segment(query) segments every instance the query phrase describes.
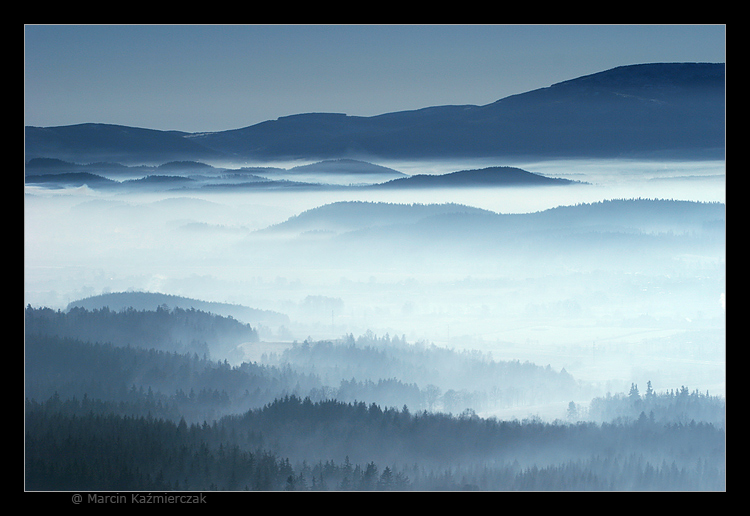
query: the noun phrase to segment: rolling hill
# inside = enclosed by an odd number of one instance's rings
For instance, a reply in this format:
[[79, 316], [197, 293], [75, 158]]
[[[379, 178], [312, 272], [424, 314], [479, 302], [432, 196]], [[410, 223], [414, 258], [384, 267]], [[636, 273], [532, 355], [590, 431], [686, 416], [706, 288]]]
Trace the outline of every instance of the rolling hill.
[[188, 133], [147, 129], [96, 123], [86, 123], [68, 126], [46, 127], [26, 126], [25, 131], [25, 143], [26, 161], [35, 158], [51, 158], [88, 163], [104, 161], [128, 164], [158, 164], [166, 161], [218, 159], [224, 156], [222, 152], [210, 149], [186, 137]]
[[546, 177], [513, 167], [488, 167], [483, 169], [467, 170], [438, 175], [432, 175], [422, 174], [396, 179], [372, 186], [376, 188], [445, 188], [504, 186], [558, 185], [572, 184], [576, 182], [567, 179]]
[[283, 222], [255, 232], [256, 235], [283, 235], [294, 238], [312, 235], [327, 236], [335, 249], [369, 249], [391, 247], [415, 248], [420, 252], [447, 246], [455, 250], [460, 248], [496, 250], [523, 242], [535, 246], [540, 243], [569, 248], [574, 240], [582, 238], [595, 248], [602, 243], [598, 240], [602, 234], [625, 241], [635, 236], [651, 238], [662, 236], [665, 242], [675, 237], [697, 238], [713, 244], [724, 241], [725, 207], [724, 203], [703, 203], [683, 201], [640, 199], [621, 199], [588, 204], [562, 206], [533, 213], [505, 214], [458, 204], [405, 204], [353, 201], [335, 202], [305, 211]]
[[204, 301], [180, 296], [149, 292], [117, 292], [93, 296], [72, 302], [67, 306], [67, 310], [77, 307], [89, 310], [101, 309], [107, 306], [110, 310], [119, 311], [128, 308], [132, 308], [136, 310], [155, 310], [158, 306], [166, 305], [171, 308], [194, 309], [240, 320], [254, 325], [259, 323], [268, 324], [289, 324], [289, 318], [284, 314], [266, 310], [257, 309], [235, 304]]
[[298, 173], [313, 173], [336, 174], [344, 174], [348, 175], [353, 174], [384, 176], [406, 176], [402, 172], [386, 167], [358, 160], [348, 159], [337, 159], [335, 160], [325, 160], [311, 164], [292, 167], [289, 172]]
[[378, 202], [342, 201], [325, 205], [305, 211], [283, 222], [258, 231], [257, 234], [301, 234], [317, 232], [336, 233], [342, 233], [375, 227], [383, 227], [404, 224], [412, 224], [432, 216], [443, 214], [468, 213], [477, 214], [490, 214], [491, 212], [477, 208], [456, 204], [395, 204]]

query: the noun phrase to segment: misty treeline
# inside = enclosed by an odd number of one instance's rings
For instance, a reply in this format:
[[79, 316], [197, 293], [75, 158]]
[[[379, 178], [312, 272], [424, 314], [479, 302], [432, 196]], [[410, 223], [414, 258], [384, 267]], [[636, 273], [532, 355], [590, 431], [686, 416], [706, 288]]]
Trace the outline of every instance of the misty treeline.
[[232, 352], [240, 342], [258, 342], [257, 330], [228, 316], [224, 317], [192, 308], [186, 309], [161, 305], [155, 310], [137, 310], [131, 307], [115, 311], [106, 307], [90, 310], [80, 307], [73, 307], [64, 312], [46, 308], [34, 309], [28, 305], [25, 314], [25, 326], [35, 333], [77, 338], [85, 341], [110, 343], [119, 346], [127, 345], [144, 348], [197, 354], [210, 357], [223, 357]]
[[[721, 490], [725, 488], [724, 430], [707, 423], [657, 425], [649, 421], [609, 424], [582, 423], [571, 425], [536, 421], [500, 421], [468, 415], [454, 416], [438, 413], [411, 413], [406, 409], [383, 409], [374, 404], [328, 401], [313, 403], [309, 398], [287, 397], [241, 415], [226, 416], [210, 424], [190, 424], [149, 416], [117, 415], [106, 404], [54, 396], [43, 402], [26, 400], [26, 486], [31, 490], [400, 490]], [[353, 460], [347, 451], [358, 454]]]
[[[133, 390], [147, 392], [191, 421], [199, 421], [260, 406], [289, 393], [315, 400], [370, 401], [386, 406], [408, 406], [412, 410], [438, 410], [455, 413], [470, 409], [477, 411], [576, 398], [593, 393], [566, 372], [519, 361], [494, 361], [489, 355], [474, 351], [455, 351], [424, 343], [410, 344], [402, 337], [378, 336], [369, 332], [355, 339], [351, 334], [337, 342], [308, 340], [294, 344], [283, 353], [266, 355], [261, 363], [245, 362], [231, 367], [221, 352], [232, 355], [236, 346], [257, 339], [253, 329], [233, 319], [195, 310], [161, 307], [154, 311], [125, 309], [115, 312], [106, 308], [91, 310], [76, 307], [66, 312], [26, 306], [27, 394], [43, 399], [56, 392], [65, 396], [105, 393], [110, 399], [128, 400]], [[154, 347], [149, 347], [149, 329], [153, 330]]]
[[726, 405], [724, 397], [711, 395], [707, 392], [700, 392], [696, 389], [692, 391], [686, 386], [661, 392], [654, 391], [650, 380], [642, 394], [634, 382], [628, 393], [607, 394], [606, 396], [593, 398], [588, 407], [579, 408], [572, 401], [568, 408], [569, 419], [583, 419], [600, 422], [642, 419], [647, 418], [652, 422], [663, 424], [674, 423], [689, 423], [693, 421], [709, 422], [722, 428], [726, 428]]
[[[453, 490], [457, 489], [504, 490], [649, 490], [723, 490], [725, 485], [724, 425], [715, 423], [715, 410], [724, 411], [723, 399], [688, 392], [690, 410], [676, 413], [668, 406], [650, 402], [663, 396], [651, 392], [594, 399], [588, 411], [603, 421], [543, 422], [536, 418], [506, 421], [476, 416], [483, 403], [518, 404], [572, 398], [587, 393], [568, 373], [526, 363], [498, 362], [483, 353], [448, 350], [424, 343], [410, 344], [403, 338], [367, 334], [334, 342], [304, 341], [277, 355], [235, 366], [217, 357], [239, 343], [252, 341], [253, 328], [234, 320], [195, 310], [159, 308], [153, 311], [72, 309], [66, 312], [25, 307], [26, 487], [31, 490], [89, 489], [300, 490]], [[629, 417], [622, 407], [639, 410], [642, 417]], [[469, 377], [475, 390], [461, 389]], [[201, 343], [194, 350], [184, 344]]]
[[563, 400], [588, 395], [592, 391], [581, 385], [563, 369], [559, 371], [527, 362], [493, 360], [491, 354], [473, 350], [457, 351], [421, 341], [412, 344], [407, 342], [404, 336], [376, 335], [370, 331], [356, 338], [351, 333], [339, 342], [306, 340], [301, 344], [296, 344], [280, 353], [266, 356], [263, 362], [280, 366], [288, 365], [297, 371], [318, 375], [327, 386], [339, 385], [338, 389], [327, 387], [321, 392], [313, 392], [312, 399], [336, 399], [347, 401], [358, 399], [356, 389], [361, 382], [380, 385], [378, 403], [393, 406], [407, 405], [412, 408], [458, 413], [468, 408], [478, 411]]

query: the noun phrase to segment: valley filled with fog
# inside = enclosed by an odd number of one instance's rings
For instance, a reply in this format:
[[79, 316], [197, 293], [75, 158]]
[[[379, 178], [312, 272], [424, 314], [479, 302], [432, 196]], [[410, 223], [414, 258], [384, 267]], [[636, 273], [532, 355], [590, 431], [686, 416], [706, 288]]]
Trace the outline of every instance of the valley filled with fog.
[[[378, 38], [370, 27], [222, 27], [205, 40], [202, 27], [30, 27], [25, 28], [24, 219], [24, 491], [68, 492], [67, 503], [213, 503], [222, 492], [329, 491], [725, 491], [727, 486], [726, 197], [726, 67], [722, 27], [652, 28], [606, 46], [623, 28], [595, 27], [596, 37], [571, 26], [574, 49], [560, 40], [559, 28], [489, 27], [459, 37], [439, 35], [442, 52], [426, 32], [390, 27]], [[452, 102], [434, 105], [436, 87]], [[374, 113], [380, 101], [395, 111]]]
[[[407, 176], [434, 175], [493, 166], [513, 166], [542, 176], [576, 181], [565, 185], [440, 188], [374, 188], [365, 185], [392, 179], [384, 176], [326, 174], [318, 167], [306, 172], [305, 163], [211, 164], [224, 170], [220, 185], [209, 174], [182, 174], [195, 180], [188, 185], [118, 188], [25, 186], [24, 227], [25, 305], [65, 310], [70, 303], [114, 292], [150, 292], [262, 310], [280, 317], [240, 321], [258, 328], [259, 342], [245, 344], [228, 357], [235, 366], [245, 361], [270, 362], [297, 343], [383, 335], [453, 350], [476, 350], [498, 361], [520, 361], [565, 371], [586, 387], [584, 398], [573, 401], [587, 405], [593, 395], [627, 391], [633, 382], [643, 387], [650, 380], [656, 390], [683, 386], [718, 395], [725, 394], [725, 173], [723, 161], [615, 160], [519, 162], [380, 162], [375, 164]], [[545, 404], [508, 406], [478, 413], [485, 416], [565, 418], [567, 402]], [[257, 171], [258, 175], [283, 180], [304, 180], [306, 186], [250, 187], [235, 178]], [[137, 172], [131, 177], [101, 174], [118, 183], [138, 179]]]

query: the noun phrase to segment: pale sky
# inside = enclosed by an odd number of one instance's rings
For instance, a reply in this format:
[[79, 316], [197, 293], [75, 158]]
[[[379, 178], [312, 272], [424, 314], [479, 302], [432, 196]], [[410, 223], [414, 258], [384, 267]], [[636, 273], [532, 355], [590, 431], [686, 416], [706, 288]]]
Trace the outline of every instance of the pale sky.
[[53, 126], [92, 122], [194, 132], [235, 129], [297, 113], [332, 112], [363, 116], [449, 104], [488, 104], [502, 98], [618, 66], [651, 62], [726, 62], [726, 26], [720, 25], [247, 25], [26, 25], [24, 32], [24, 125]]

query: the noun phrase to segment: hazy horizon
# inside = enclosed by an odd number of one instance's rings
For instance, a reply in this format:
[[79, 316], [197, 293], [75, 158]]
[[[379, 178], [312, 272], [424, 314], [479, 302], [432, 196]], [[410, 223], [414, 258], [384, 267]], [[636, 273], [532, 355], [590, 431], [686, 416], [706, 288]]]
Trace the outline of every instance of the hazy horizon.
[[446, 25], [51, 25], [26, 24], [24, 28], [24, 70], [25, 124], [44, 127], [90, 123], [104, 123], [152, 129], [204, 132], [231, 130], [298, 113], [327, 112], [366, 116], [441, 105], [481, 105], [563, 81], [625, 65], [662, 62], [725, 62], [726, 29], [724, 25], [511, 25], [482, 24]]

